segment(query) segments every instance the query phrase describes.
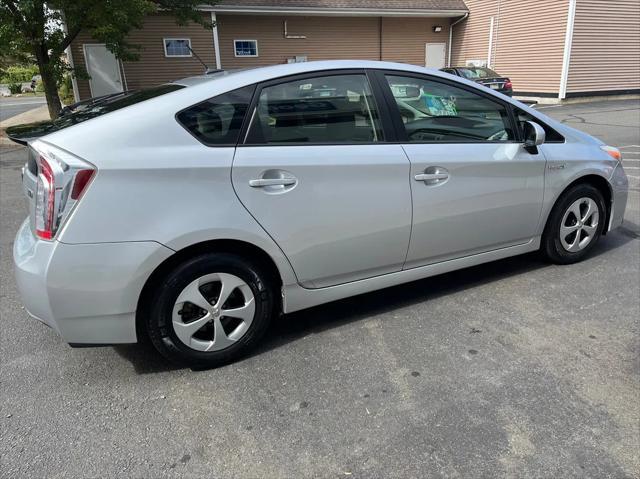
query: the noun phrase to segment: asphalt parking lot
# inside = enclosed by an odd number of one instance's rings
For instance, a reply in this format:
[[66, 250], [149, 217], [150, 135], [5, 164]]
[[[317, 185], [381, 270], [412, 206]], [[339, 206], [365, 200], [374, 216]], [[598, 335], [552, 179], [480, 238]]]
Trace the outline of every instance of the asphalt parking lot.
[[6, 98], [0, 97], [0, 122], [19, 114], [44, 105], [47, 103], [43, 96], [30, 96], [26, 95], [21, 97], [10, 97]]
[[606, 236], [590, 259], [572, 266], [553, 266], [529, 254], [294, 313], [276, 322], [263, 346], [248, 359], [216, 370], [200, 371], [173, 368], [148, 348], [134, 345], [91, 349], [70, 349], [49, 329], [27, 316], [17, 295], [12, 274], [11, 246], [16, 230], [26, 214], [19, 183], [25, 150], [11, 147], [0, 150], [0, 382], [0, 477], [178, 477], [253, 478], [257, 477], [398, 478], [450, 477], [631, 478], [640, 474], [640, 101], [610, 101], [558, 107], [543, 107], [545, 112], [623, 149], [632, 186], [624, 227]]

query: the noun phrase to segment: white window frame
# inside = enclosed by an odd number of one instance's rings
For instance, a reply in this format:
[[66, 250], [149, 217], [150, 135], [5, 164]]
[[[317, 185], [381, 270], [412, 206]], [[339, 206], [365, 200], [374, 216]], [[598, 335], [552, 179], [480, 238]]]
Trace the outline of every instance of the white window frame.
[[165, 37], [167, 38], [163, 38], [163, 40], [164, 54], [166, 58], [186, 58], [191, 57], [193, 56], [191, 51], [190, 50], [188, 55], [169, 55], [167, 51], [167, 41], [183, 40], [187, 40], [189, 48], [192, 48], [191, 41], [191, 39], [187, 37]]
[[[234, 56], [238, 58], [254, 58], [259, 56], [258, 43], [259, 42], [255, 39], [234, 39], [233, 42], [234, 52]], [[239, 42], [254, 42], [255, 44], [256, 55], [239, 55], [237, 54], [236, 43]]]

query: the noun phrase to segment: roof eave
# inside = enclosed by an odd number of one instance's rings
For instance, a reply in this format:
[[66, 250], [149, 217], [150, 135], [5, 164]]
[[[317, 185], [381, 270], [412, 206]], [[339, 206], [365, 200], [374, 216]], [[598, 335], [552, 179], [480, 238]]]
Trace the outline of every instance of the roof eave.
[[415, 9], [373, 9], [351, 8], [326, 8], [304, 7], [266, 7], [222, 5], [203, 5], [198, 8], [203, 11], [212, 11], [218, 13], [251, 14], [268, 15], [293, 15], [316, 16], [358, 16], [381, 17], [458, 17], [466, 14], [469, 10]]

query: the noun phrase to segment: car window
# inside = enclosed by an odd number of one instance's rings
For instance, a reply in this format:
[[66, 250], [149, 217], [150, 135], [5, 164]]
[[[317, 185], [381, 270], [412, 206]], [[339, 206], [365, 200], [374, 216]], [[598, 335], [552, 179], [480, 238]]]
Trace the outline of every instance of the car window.
[[266, 87], [262, 89], [247, 139], [248, 144], [271, 144], [312, 143], [317, 144], [378, 142], [382, 140], [382, 132], [377, 108], [367, 78], [364, 74], [351, 74], [308, 78]]
[[421, 78], [387, 75], [386, 77], [393, 96], [398, 107], [409, 142], [460, 142], [515, 141], [515, 136], [507, 109], [502, 104], [474, 92], [447, 84]]
[[465, 78], [473, 80], [473, 79], [488, 78], [495, 78], [500, 76], [494, 71], [490, 69], [486, 68], [477, 67], [475, 68], [460, 68], [459, 70], [462, 76]]
[[181, 111], [177, 116], [178, 121], [190, 132], [203, 143], [209, 146], [236, 145], [239, 134], [256, 85], [252, 85], [222, 94]]
[[516, 115], [519, 127], [521, 132], [523, 132], [523, 123], [527, 121], [532, 121], [537, 123], [544, 129], [545, 133], [545, 143], [550, 142], [559, 142], [561, 143], [565, 141], [564, 137], [554, 129], [550, 127], [540, 120], [536, 118], [532, 115], [520, 109], [516, 109]]

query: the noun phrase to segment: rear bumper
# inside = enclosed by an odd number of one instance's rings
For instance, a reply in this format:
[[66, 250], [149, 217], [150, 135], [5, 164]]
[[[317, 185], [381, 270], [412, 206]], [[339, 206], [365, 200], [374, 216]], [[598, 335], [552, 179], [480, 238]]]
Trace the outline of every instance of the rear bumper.
[[610, 183], [612, 188], [612, 210], [608, 229], [609, 231], [622, 225], [628, 197], [628, 179], [622, 165], [617, 165], [610, 179]]
[[13, 253], [17, 286], [26, 308], [30, 315], [53, 328], [66, 342], [80, 344], [111, 344], [136, 342], [135, 313], [140, 292], [151, 272], [163, 261], [171, 255], [173, 251], [155, 242], [102, 243], [96, 244], [68, 244], [38, 240], [31, 231], [28, 221], [25, 221], [18, 232], [14, 244]]

